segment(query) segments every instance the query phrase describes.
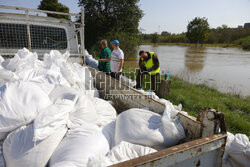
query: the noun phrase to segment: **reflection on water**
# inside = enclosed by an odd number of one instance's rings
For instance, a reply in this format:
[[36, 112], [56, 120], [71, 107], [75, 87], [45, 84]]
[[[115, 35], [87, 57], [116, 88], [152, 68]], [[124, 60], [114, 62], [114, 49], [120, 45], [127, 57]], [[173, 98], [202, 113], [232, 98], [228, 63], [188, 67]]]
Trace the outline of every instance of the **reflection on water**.
[[205, 58], [204, 53], [205, 55], [206, 49], [205, 47], [200, 48], [194, 47], [187, 47], [185, 53], [185, 65], [186, 69], [187, 69], [192, 72], [198, 72], [202, 70], [204, 66]]
[[193, 47], [175, 46], [160, 45], [156, 46], [148, 45], [141, 45], [138, 49], [136, 54], [130, 55], [128, 60], [125, 63], [130, 66], [137, 67], [138, 65], [138, 54], [139, 50], [153, 51], [157, 54], [160, 61], [161, 70], [162, 69], [168, 72], [172, 75], [178, 76], [190, 82], [201, 84], [205, 84], [209, 86], [213, 87], [223, 92], [236, 93], [245, 96], [250, 96], [250, 53], [237, 48], [229, 48], [209, 47], [197, 48]]

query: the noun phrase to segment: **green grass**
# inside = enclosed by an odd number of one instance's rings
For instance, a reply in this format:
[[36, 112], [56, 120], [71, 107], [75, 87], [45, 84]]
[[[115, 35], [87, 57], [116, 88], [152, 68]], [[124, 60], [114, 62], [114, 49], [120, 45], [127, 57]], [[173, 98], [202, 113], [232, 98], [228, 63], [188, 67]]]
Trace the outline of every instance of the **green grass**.
[[[162, 97], [170, 101], [177, 106], [181, 102], [184, 111], [186, 111], [191, 115], [196, 117], [199, 111], [204, 108], [209, 107], [216, 109], [220, 112], [224, 113], [226, 122], [227, 130], [233, 133], [241, 133], [245, 134], [250, 138], [250, 96], [246, 98], [242, 98], [236, 95], [222, 93], [214, 89], [204, 85], [192, 84], [185, 81], [176, 77], [171, 77], [171, 82], [172, 80], [170, 94]], [[124, 70], [126, 72], [134, 70], [133, 68], [129, 67], [125, 67]], [[136, 78], [133, 76], [127, 76], [133, 79]], [[149, 81], [149, 78], [146, 79]], [[146, 90], [149, 88], [145, 88]]]
[[[142, 41], [141, 45], [170, 45], [170, 46], [174, 45], [177, 46], [175, 45], [180, 46], [195, 46], [195, 44], [187, 43], [156, 43], [146, 42], [147, 41], [143, 42]], [[234, 43], [232, 44], [202, 44], [202, 46], [207, 47], [221, 47], [225, 48], [230, 47], [242, 47], [238, 44]], [[200, 43], [199, 46], [201, 46]]]

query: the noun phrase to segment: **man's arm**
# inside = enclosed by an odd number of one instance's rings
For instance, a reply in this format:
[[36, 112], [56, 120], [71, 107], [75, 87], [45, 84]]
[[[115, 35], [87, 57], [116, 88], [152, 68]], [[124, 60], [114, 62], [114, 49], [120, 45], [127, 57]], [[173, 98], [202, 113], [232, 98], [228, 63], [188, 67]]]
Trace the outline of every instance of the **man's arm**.
[[111, 56], [106, 50], [105, 52], [105, 56], [109, 58], [103, 59], [99, 59], [100, 62], [107, 62], [111, 61]]
[[152, 71], [153, 71], [159, 68], [159, 61], [157, 55], [154, 55], [153, 57], [153, 61], [154, 65], [151, 70]]
[[100, 62], [109, 62], [111, 59], [111, 57], [110, 57], [106, 59], [99, 59]]
[[144, 61], [141, 60], [141, 57], [139, 60], [139, 66], [140, 70], [143, 70], [145, 66], [144, 65]]
[[120, 72], [122, 68], [124, 63], [124, 59], [120, 59], [120, 64], [118, 70], [117, 75], [120, 75]]

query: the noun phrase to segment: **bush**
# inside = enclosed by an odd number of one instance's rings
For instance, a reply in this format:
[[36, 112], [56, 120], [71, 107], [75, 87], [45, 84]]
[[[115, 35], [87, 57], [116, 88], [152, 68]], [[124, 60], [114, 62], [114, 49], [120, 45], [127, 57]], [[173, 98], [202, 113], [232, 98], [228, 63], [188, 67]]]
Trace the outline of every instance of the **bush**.
[[104, 36], [105, 37], [99, 38], [95, 44], [91, 47], [90, 52], [91, 53], [96, 57], [98, 56], [100, 51], [101, 51], [101, 47], [100, 42], [102, 39], [106, 39], [108, 42], [108, 46], [109, 44], [110, 49], [112, 49], [110, 42], [111, 42], [114, 40], [119, 40], [120, 44], [120, 48], [123, 50], [125, 57], [129, 56], [130, 55], [134, 55], [136, 51], [136, 47], [139, 45], [140, 39], [138, 34], [134, 33], [118, 32], [113, 31], [108, 33]]

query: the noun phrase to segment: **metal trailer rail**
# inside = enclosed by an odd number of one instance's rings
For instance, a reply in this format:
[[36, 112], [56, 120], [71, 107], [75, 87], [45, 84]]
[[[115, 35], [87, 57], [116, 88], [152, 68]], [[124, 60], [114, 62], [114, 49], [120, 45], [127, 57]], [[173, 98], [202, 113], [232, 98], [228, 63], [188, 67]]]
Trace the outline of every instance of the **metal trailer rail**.
[[[0, 30], [0, 40], [6, 44], [0, 43], [0, 55], [13, 55], [20, 49], [24, 47], [28, 49], [33, 52], [37, 52], [40, 58], [42, 59], [44, 54], [49, 52], [51, 50], [58, 50], [63, 53], [64, 52], [69, 51], [72, 59], [79, 59], [74, 61], [79, 61], [80, 58], [83, 64], [83, 60], [85, 47], [84, 46], [84, 10], [82, 9], [80, 14], [74, 13], [67, 13], [51, 11], [34, 9], [25, 8], [9, 6], [0, 5], [0, 25], [3, 26]], [[44, 47], [45, 44], [50, 42], [53, 43], [53, 39], [48, 38], [50, 37], [44, 38], [47, 36], [42, 36], [42, 31], [44, 31], [47, 30], [51, 35], [58, 33], [58, 29], [59, 30], [63, 31], [64, 35], [66, 36], [65, 47]], [[39, 13], [63, 15], [72, 17], [76, 17], [81, 18], [79, 22], [74, 21], [65, 19], [61, 19], [35, 15], [31, 12]], [[6, 36], [3, 32], [16, 33], [22, 34], [23, 39], [10, 37]], [[24, 14], [9, 12], [13, 10], [21, 12], [25, 12]], [[39, 38], [34, 36], [37, 34], [41, 36], [41, 39], [36, 39]], [[55, 45], [62, 45], [59, 40]], [[8, 40], [6, 38], [13, 41], [10, 41], [8, 46], [5, 45], [8, 44]], [[12, 43], [15, 43], [21, 42], [17, 46]], [[3, 10], [7, 10], [7, 12], [1, 12], [1, 8]], [[80, 41], [80, 47], [79, 49], [78, 42]], [[21, 27], [23, 32], [17, 32], [21, 30]], [[59, 37], [62, 34], [58, 34]], [[25, 34], [21, 33], [25, 32]], [[32, 37], [32, 33], [34, 34]], [[26, 26], [24, 27], [20, 26]]]
[[[200, 112], [197, 118], [187, 115], [182, 112], [178, 113], [179, 120], [185, 131], [186, 139], [177, 145], [157, 152], [152, 154], [140, 157], [114, 165], [112, 166], [116, 167], [141, 166], [150, 167], [157, 166], [161, 167], [170, 166], [203, 166], [207, 167], [214, 166], [221, 166], [226, 142], [226, 129], [224, 119], [224, 115], [213, 109], [207, 108]], [[99, 91], [102, 98], [113, 101], [118, 112], [119, 113], [130, 108], [143, 108], [145, 107], [156, 113], [162, 114], [165, 109], [165, 104], [155, 99], [154, 99], [139, 91], [126, 85], [102, 72], [87, 66], [89, 69], [93, 78], [93, 82], [95, 86]], [[121, 95], [129, 97], [137, 97], [135, 98], [121, 98]]]

